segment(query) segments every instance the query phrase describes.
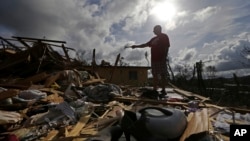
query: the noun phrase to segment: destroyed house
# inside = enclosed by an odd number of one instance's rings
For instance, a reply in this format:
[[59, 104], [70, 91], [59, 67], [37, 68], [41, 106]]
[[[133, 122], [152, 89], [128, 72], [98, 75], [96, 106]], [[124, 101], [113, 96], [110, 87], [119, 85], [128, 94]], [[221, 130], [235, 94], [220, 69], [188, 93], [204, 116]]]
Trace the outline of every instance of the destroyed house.
[[[116, 66], [118, 67], [110, 66], [96, 66], [95, 70], [97, 71], [100, 77], [101, 78], [105, 79], [105, 82], [108, 83], [112, 83], [120, 85], [126, 85], [141, 86], [145, 85], [148, 81], [148, 71], [150, 68], [151, 67], [137, 66]], [[92, 67], [90, 66], [85, 66], [84, 69], [88, 70], [92, 70]]]
[[[181, 89], [169, 82], [164, 91], [168, 94], [163, 96], [158, 88], [156, 93], [151, 86], [142, 86], [149, 82], [148, 75], [148, 71], [151, 67], [127, 66], [119, 66], [120, 54], [118, 54], [114, 65], [110, 67], [110, 63], [104, 63], [97, 65], [95, 61], [95, 49], [93, 49], [93, 56], [91, 66], [87, 66], [82, 62], [69, 58], [68, 51], [73, 49], [63, 45], [67, 42], [53, 40], [22, 37], [14, 37], [14, 39], [7, 39], [0, 37], [0, 140], [26, 140], [56, 141], [97, 140], [123, 140], [127, 139], [132, 141], [139, 140], [144, 141], [150, 139], [157, 141], [161, 140], [196, 141], [206, 140], [213, 141], [230, 141], [230, 125], [250, 125], [250, 110], [237, 107], [224, 107], [221, 101], [238, 102], [241, 97], [248, 100], [247, 94], [244, 96], [242, 92], [234, 92], [241, 86], [244, 91], [246, 86], [240, 85], [225, 84], [225, 88], [229, 88], [230, 93], [225, 90], [221, 93], [218, 101], [212, 101], [213, 99]], [[65, 53], [61, 55], [54, 50], [54, 46], [60, 49]], [[24, 47], [20, 47], [9, 41], [21, 42]], [[123, 84], [128, 85], [141, 86], [143, 87], [136, 87], [124, 86]], [[238, 94], [231, 97], [227, 97], [234, 94]]]
[[[74, 50], [73, 48], [65, 47], [66, 42], [62, 41], [43, 39], [23, 37], [17, 37], [13, 36], [13, 38], [9, 39], [4, 38], [0, 36], [0, 42], [1, 40], [0, 49], [0, 77], [19, 76], [25, 77], [47, 70], [51, 71], [67, 69], [68, 68], [72, 68], [72, 65], [78, 66], [81, 62], [76, 62], [77, 64], [69, 57], [68, 52], [70, 50]], [[65, 54], [65, 56], [63, 56], [55, 50], [62, 50], [61, 52]]]

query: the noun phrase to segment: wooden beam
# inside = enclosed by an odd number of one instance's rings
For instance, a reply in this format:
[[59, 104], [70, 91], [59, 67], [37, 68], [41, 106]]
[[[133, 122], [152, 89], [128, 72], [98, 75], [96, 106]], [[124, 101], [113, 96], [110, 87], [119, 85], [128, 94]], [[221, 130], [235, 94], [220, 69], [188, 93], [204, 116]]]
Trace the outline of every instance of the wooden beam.
[[109, 81], [110, 83], [112, 81], [113, 75], [117, 67], [118, 62], [120, 59], [120, 54], [118, 54], [115, 62], [114, 67], [112, 71], [110, 76]]
[[250, 110], [248, 109], [239, 108], [235, 107], [228, 107], [229, 110], [230, 108], [230, 110], [238, 112], [243, 114], [250, 113]]
[[[46, 43], [48, 45], [56, 47], [61, 47], [63, 46], [57, 45]], [[66, 47], [64, 46], [65, 49], [76, 51], [75, 50], [74, 48]]]
[[57, 130], [53, 130], [49, 131], [48, 135], [42, 140], [44, 140], [48, 141], [53, 140], [54, 140], [54, 139], [59, 133], [59, 131]]
[[42, 73], [37, 74], [30, 77], [26, 78], [22, 80], [20, 80], [15, 84], [27, 84], [36, 83], [44, 80], [49, 76], [46, 72], [42, 72]]
[[97, 83], [104, 83], [105, 79], [92, 79], [88, 80], [82, 83], [82, 85], [89, 85]]
[[210, 101], [210, 98], [208, 97], [206, 97], [196, 94], [183, 90], [176, 88], [175, 87], [174, 91], [179, 94], [183, 95], [187, 97], [195, 97], [202, 100], [202, 102], [209, 101]]
[[67, 61], [70, 61], [70, 58], [66, 49], [64, 46], [64, 44], [62, 44], [62, 48], [65, 54]]
[[[95, 49], [93, 49], [92, 60], [92, 71], [97, 78], [97, 79], [102, 80], [99, 75], [96, 68], [98, 68], [95, 66], [97, 66], [95, 58]], [[104, 81], [99, 81], [102, 83], [104, 83]]]
[[64, 92], [56, 90], [52, 88], [40, 88], [42, 89], [37, 89], [44, 92], [57, 94], [62, 95], [64, 94]]
[[[59, 48], [63, 47], [61, 45], [57, 45], [48, 43], [45, 44], [50, 45], [56, 47], [61, 47]], [[37, 40], [27, 40], [24, 42], [37, 42]], [[66, 49], [75, 51], [75, 49], [74, 48], [66, 47], [65, 46]], [[14, 39], [5, 39], [8, 40], [14, 41], [18, 41], [20, 40]], [[23, 47], [19, 47], [17, 48], [21, 48]], [[17, 36], [17, 38], [18, 38], [18, 37]]]
[[98, 126], [98, 128], [102, 126], [104, 126], [104, 127], [109, 125], [110, 124], [111, 124], [119, 120], [120, 117], [116, 116], [118, 117], [114, 117], [106, 119], [99, 119], [96, 126]]
[[37, 38], [23, 37], [12, 36], [12, 38], [18, 38], [16, 39], [20, 38], [18, 39], [29, 40], [33, 40], [40, 41], [49, 42], [62, 43], [66, 44], [66, 42], [64, 41], [52, 40]]
[[19, 42], [20, 42], [26, 47], [29, 49], [31, 48], [29, 45], [20, 38], [17, 38]]
[[92, 60], [92, 67], [94, 68], [96, 66], [95, 55], [95, 49], [93, 49]]
[[54, 75], [52, 75], [48, 78], [47, 79], [44, 85], [46, 86], [44, 87], [50, 87], [58, 78], [59, 80], [60, 75], [61, 77], [61, 72], [58, 72]]
[[11, 46], [19, 51], [21, 51], [20, 47], [19, 49], [18, 47], [7, 40], [0, 36], [0, 40], [1, 39]]
[[1, 41], [2, 47], [3, 45], [3, 49], [5, 52], [5, 48], [6, 48], [4, 43], [5, 42]]
[[87, 115], [83, 115], [78, 122], [68, 134], [68, 138], [69, 137], [79, 136], [82, 129], [87, 123], [89, 120], [91, 116], [91, 114]]
[[185, 106], [189, 106], [188, 105], [187, 103], [179, 102], [170, 102], [157, 100], [149, 99], [138, 98], [132, 97], [115, 97], [114, 100], [126, 102], [134, 102], [138, 101], [146, 103], [156, 104], [171, 105]]
[[27, 89], [31, 86], [24, 85], [14, 84], [0, 84], [0, 87], [9, 88], [20, 89], [25, 90], [23, 89]]

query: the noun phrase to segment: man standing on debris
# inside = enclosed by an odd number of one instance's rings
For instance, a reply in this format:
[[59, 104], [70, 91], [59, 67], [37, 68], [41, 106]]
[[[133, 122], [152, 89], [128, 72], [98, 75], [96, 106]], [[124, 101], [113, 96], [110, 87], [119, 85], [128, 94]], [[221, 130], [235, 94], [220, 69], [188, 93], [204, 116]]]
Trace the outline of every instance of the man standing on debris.
[[165, 87], [167, 83], [167, 70], [166, 57], [167, 57], [170, 45], [169, 38], [167, 34], [162, 33], [162, 29], [160, 25], [156, 25], [153, 30], [153, 31], [156, 36], [146, 43], [138, 45], [132, 45], [131, 48], [139, 48], [150, 47], [151, 49], [151, 64], [153, 79], [153, 89], [156, 90], [157, 90], [157, 86], [159, 85], [159, 82], [162, 89], [161, 93], [164, 95], [166, 94], [165, 89]]

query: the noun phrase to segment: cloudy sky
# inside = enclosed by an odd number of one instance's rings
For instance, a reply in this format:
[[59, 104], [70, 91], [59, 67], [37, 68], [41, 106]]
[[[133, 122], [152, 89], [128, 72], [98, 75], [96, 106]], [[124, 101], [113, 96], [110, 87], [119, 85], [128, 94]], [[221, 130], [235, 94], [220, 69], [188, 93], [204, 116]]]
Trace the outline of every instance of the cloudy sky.
[[206, 66], [214, 66], [218, 72], [226, 72], [230, 74], [234, 72], [239, 75], [249, 74], [250, 62], [250, 54], [245, 54], [241, 52], [246, 47], [250, 47], [250, 0], [146, 0], [65, 0], [0, 0], [0, 36], [7, 38], [11, 38], [11, 36], [19, 36], [49, 39], [67, 41], [66, 46], [76, 49], [76, 53], [71, 51], [70, 53], [72, 57], [77, 53], [81, 53], [85, 60], [90, 62], [92, 54], [92, 50], [96, 48], [96, 55], [97, 63], [103, 59], [114, 64], [117, 55], [120, 53], [124, 62], [131, 65], [148, 66], [145, 56], [146, 51], [149, 55], [148, 57], [150, 61], [150, 52], [149, 48], [139, 49], [124, 49], [125, 45], [139, 44], [144, 43], [154, 36], [153, 31], [154, 25], [162, 25], [163, 31], [169, 35], [171, 45], [169, 54], [172, 67], [189, 65], [193, 66], [195, 62], [202, 60], [206, 62]]

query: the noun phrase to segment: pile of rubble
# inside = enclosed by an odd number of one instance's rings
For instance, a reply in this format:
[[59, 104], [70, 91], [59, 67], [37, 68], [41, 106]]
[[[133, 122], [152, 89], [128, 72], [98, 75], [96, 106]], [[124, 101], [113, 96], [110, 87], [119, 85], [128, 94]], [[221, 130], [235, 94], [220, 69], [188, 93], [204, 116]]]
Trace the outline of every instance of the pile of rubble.
[[[71, 59], [68, 54], [68, 50], [75, 50], [65, 46], [66, 41], [59, 41], [53, 40], [41, 39], [22, 37], [14, 37], [11, 39], [7, 39], [0, 37], [1, 44], [2, 48], [0, 48], [0, 77], [4, 77], [19, 76], [25, 77], [33, 75], [37, 73], [45, 71], [49, 71], [62, 70], [76, 67], [77, 65], [81, 65], [81, 62]], [[65, 56], [60, 55], [57, 51], [64, 52]]]
[[[125, 134], [129, 132], [133, 136], [132, 140], [137, 137], [132, 129], [139, 131], [143, 128], [128, 128], [132, 130], [125, 130], [123, 122], [127, 117], [122, 114], [129, 112], [143, 116], [147, 119], [147, 116], [156, 117], [155, 112], [150, 113], [140, 113], [141, 109], [152, 109], [162, 112], [160, 117], [167, 117], [173, 115], [173, 110], [179, 110], [184, 116], [185, 124], [182, 129], [181, 134], [173, 139], [182, 141], [187, 140], [199, 140], [203, 139], [212, 140], [229, 140], [229, 126], [232, 124], [250, 124], [250, 111], [246, 110], [229, 107], [222, 107], [212, 104], [209, 99], [180, 89], [170, 84], [166, 90], [168, 94], [165, 98], [160, 98], [152, 92], [151, 87], [139, 87], [123, 86], [107, 83], [99, 77], [97, 72], [87, 71], [83, 68], [79, 69], [81, 62], [74, 61], [67, 56], [67, 48], [61, 46], [65, 52], [65, 56], [62, 56], [51, 48], [51, 44], [44, 42], [53, 42], [66, 43], [61, 41], [55, 41], [49, 40], [18, 37], [13, 37], [18, 41], [22, 43], [25, 47], [24, 49], [16, 46], [7, 39], [1, 38], [3, 47], [0, 51], [1, 56], [0, 61], [0, 134], [0, 140], [14, 141], [21, 140], [29, 141], [38, 140], [68, 140], [72, 141], [85, 140], [108, 140], [117, 135], [113, 130], [120, 127]], [[170, 128], [169, 124], [165, 125], [160, 123], [154, 128]], [[171, 128], [180, 127], [182, 122], [179, 119]], [[132, 121], [131, 126], [137, 125], [137, 121]], [[123, 135], [120, 138], [124, 140], [128, 138]], [[32, 46], [24, 41], [33, 42]], [[148, 122], [148, 120], [144, 120], [143, 124]]]

